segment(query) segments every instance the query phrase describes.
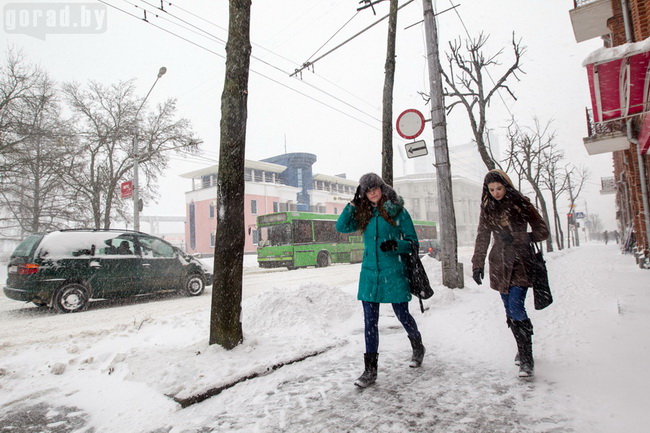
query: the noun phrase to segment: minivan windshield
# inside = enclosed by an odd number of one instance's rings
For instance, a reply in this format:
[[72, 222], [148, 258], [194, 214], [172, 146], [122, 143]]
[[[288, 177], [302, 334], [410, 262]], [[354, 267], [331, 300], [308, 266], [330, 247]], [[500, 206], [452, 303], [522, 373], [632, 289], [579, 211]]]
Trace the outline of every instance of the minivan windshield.
[[35, 248], [43, 237], [43, 234], [35, 234], [29, 236], [22, 241], [16, 248], [12, 254], [10, 258], [19, 257], [31, 257], [33, 254]]

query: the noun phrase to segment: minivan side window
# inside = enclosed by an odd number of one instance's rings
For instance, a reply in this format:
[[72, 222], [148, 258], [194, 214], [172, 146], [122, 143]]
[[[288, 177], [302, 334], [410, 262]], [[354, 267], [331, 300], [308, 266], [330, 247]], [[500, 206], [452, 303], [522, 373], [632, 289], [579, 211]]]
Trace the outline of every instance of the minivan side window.
[[104, 240], [102, 247], [97, 248], [94, 255], [134, 255], [134, 246], [132, 237], [125, 238], [119, 237], [115, 238]]
[[140, 243], [142, 250], [142, 255], [146, 257], [168, 257], [166, 258], [174, 257], [174, 250], [172, 246], [158, 239], [150, 238], [146, 238], [140, 237]]

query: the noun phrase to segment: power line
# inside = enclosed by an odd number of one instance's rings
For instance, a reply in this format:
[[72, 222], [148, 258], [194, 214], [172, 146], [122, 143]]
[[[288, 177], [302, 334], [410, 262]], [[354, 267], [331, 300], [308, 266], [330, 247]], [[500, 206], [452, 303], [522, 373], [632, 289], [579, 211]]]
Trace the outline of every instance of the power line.
[[[335, 47], [330, 50], [316, 59], [312, 61], [308, 61], [304, 62], [302, 66], [294, 71], [290, 76], [293, 76], [298, 74], [308, 67], [313, 66], [313, 64], [330, 54], [334, 51], [343, 46], [352, 40], [359, 36], [385, 19], [390, 16], [388, 14], [383, 17], [362, 30]], [[406, 6], [415, 0], [410, 0], [408, 1], [397, 9], [399, 10]]]
[[[263, 77], [290, 90], [315, 101], [344, 115], [379, 130], [379, 127], [372, 125], [333, 106], [305, 93], [280, 82], [262, 73], [250, 68], [251, 72]], [[143, 21], [155, 27], [194, 45], [220, 57], [225, 59], [225, 56], [218, 53], [202, 45], [163, 27], [157, 25], [146, 19], [141, 18], [109, 3], [104, 0], [98, 0], [101, 2], [133, 17]], [[369, 117], [374, 120], [382, 122], [371, 114], [368, 113], [322, 89], [312, 84], [304, 83], [306, 85], [355, 110]], [[260, 62], [269, 66], [283, 74], [287, 74], [284, 70], [274, 65], [255, 56], [250, 56]], [[126, 3], [130, 4], [139, 9], [148, 10], [126, 0], [121, 0]], [[154, 12], [155, 18], [161, 18], [158, 14]], [[175, 16], [166, 11], [167, 14], [176, 18]]]

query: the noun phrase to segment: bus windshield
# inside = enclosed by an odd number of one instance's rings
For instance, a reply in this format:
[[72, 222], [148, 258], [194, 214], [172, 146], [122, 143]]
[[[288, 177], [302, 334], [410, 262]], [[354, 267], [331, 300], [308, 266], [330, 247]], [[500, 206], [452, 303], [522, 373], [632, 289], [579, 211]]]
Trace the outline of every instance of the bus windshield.
[[289, 223], [263, 227], [262, 227], [260, 231], [259, 247], [268, 246], [276, 246], [291, 245], [291, 228]]

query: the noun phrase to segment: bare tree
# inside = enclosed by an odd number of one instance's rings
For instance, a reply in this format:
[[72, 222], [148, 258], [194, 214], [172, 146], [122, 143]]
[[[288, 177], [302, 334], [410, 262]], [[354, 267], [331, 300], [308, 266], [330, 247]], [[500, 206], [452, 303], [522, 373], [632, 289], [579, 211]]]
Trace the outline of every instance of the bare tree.
[[485, 140], [487, 121], [487, 109], [492, 99], [499, 90], [503, 89], [516, 99], [514, 94], [506, 83], [511, 77], [519, 80], [517, 72], [525, 73], [520, 68], [521, 59], [527, 48], [521, 45], [521, 41], [516, 41], [513, 32], [512, 43], [514, 59], [511, 64], [491, 86], [485, 82], [490, 75], [490, 70], [500, 66], [498, 59], [503, 53], [503, 48], [493, 55], [486, 55], [483, 50], [490, 36], [480, 33], [478, 37], [465, 42], [464, 51], [460, 39], [449, 42], [450, 51], [446, 54], [449, 65], [449, 73], [442, 72], [446, 83], [449, 88], [445, 90], [445, 96], [452, 98], [453, 102], [446, 107], [449, 114], [456, 105], [462, 105], [466, 110], [479, 153], [488, 170], [495, 169], [499, 158], [494, 156]]
[[0, 197], [2, 236], [7, 239], [23, 238], [25, 234], [65, 227], [79, 223], [78, 212], [69, 204], [75, 202], [74, 192], [63, 182], [62, 175], [66, 170], [71, 154], [67, 145], [69, 130], [62, 118], [57, 89], [45, 72], [27, 63], [23, 57], [10, 52], [6, 67], [1, 68], [0, 91], [4, 96], [0, 116], [2, 124], [2, 150], [1, 154], [2, 165]]
[[[18, 130], [23, 123], [22, 119], [26, 103], [32, 97], [31, 88], [44, 79], [44, 73], [39, 67], [29, 64], [22, 53], [10, 48], [6, 55], [5, 64], [0, 69], [0, 155], [4, 156], [9, 153], [15, 145], [26, 137], [19, 135]], [[0, 172], [8, 167], [3, 158], [0, 167]]]
[[63, 175], [67, 170], [72, 153], [66, 144], [67, 126], [62, 119], [54, 85], [44, 74], [41, 80], [29, 88], [30, 97], [23, 100], [20, 124], [15, 129], [18, 140], [4, 156], [9, 165], [4, 174], [4, 184], [0, 192], [1, 201], [13, 225], [3, 224], [3, 228], [20, 234], [51, 230], [57, 228], [66, 227], [81, 222], [77, 210], [69, 204], [76, 201], [74, 191], [63, 180]]
[[214, 280], [211, 309], [209, 344], [218, 344], [227, 349], [232, 349], [243, 341], [241, 321], [241, 309], [243, 266], [243, 254], [245, 241], [244, 212], [244, 176], [249, 68], [251, 51], [250, 34], [250, 18], [251, 0], [229, 0], [229, 22], [225, 79], [221, 102], [220, 143], [220, 153], [217, 186], [217, 199], [218, 205], [214, 263]]
[[139, 131], [140, 148], [138, 154], [139, 166], [147, 180], [141, 184], [143, 196], [151, 198], [155, 191], [156, 176], [168, 165], [169, 151], [196, 151], [201, 141], [194, 136], [189, 120], [176, 118], [176, 101], [172, 98], [157, 106], [155, 110], [144, 115], [144, 126], [136, 127], [136, 114], [143, 100], [135, 94], [134, 81], [124, 81], [107, 87], [92, 81], [85, 88], [76, 82], [63, 85], [63, 91], [72, 112], [79, 145], [75, 160], [70, 163], [75, 168], [67, 177], [67, 182], [74, 187], [89, 210], [95, 228], [110, 228], [112, 219], [119, 217], [129, 222], [129, 203], [120, 198], [118, 193], [120, 182], [129, 179], [135, 160], [132, 143], [135, 131]]
[[[533, 128], [522, 129], [513, 122], [508, 128], [509, 147], [505, 160], [507, 165], [506, 172], [510, 168], [516, 172], [520, 180], [525, 179], [535, 192], [535, 198], [546, 224], [550, 227], [550, 222], [545, 198], [542, 192], [542, 173], [546, 155], [551, 149], [556, 136], [555, 132], [550, 130], [551, 120], [543, 126], [536, 117]], [[553, 251], [552, 234], [546, 241], [548, 251]]]
[[[571, 218], [573, 227], [569, 223], [568, 232], [568, 237], [572, 234], [576, 246], [579, 246], [578, 227], [577, 221], [575, 221], [575, 204], [582, 190], [590, 176], [590, 170], [584, 166], [577, 167], [573, 166], [567, 166], [564, 170], [567, 181], [567, 189], [569, 194], [570, 206], [570, 213], [574, 216]], [[569, 239], [568, 245], [570, 248], [570, 237]]]
[[555, 237], [557, 246], [560, 251], [564, 248], [564, 237], [558, 204], [559, 197], [566, 193], [568, 186], [565, 167], [561, 167], [564, 159], [564, 152], [558, 148], [557, 144], [553, 142], [548, 150], [543, 157], [540, 176], [541, 181], [545, 187], [550, 193], [554, 219]]

